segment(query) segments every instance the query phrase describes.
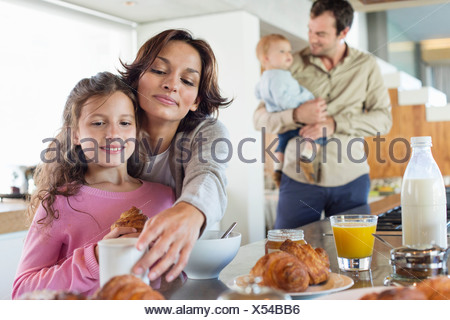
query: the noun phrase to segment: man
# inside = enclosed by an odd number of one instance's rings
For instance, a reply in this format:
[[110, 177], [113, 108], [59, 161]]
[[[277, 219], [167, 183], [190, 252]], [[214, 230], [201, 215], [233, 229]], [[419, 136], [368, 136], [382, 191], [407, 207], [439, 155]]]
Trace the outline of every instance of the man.
[[[254, 114], [254, 125], [259, 130], [265, 127], [268, 132], [279, 133], [298, 128], [301, 138], [290, 139], [286, 150], [280, 189], [275, 228], [294, 228], [320, 219], [321, 213], [324, 209], [326, 217], [366, 204], [370, 187], [369, 170], [364, 149], [363, 137], [389, 133], [392, 122], [388, 92], [383, 83], [375, 58], [371, 55], [349, 47], [344, 40], [350, 29], [353, 18], [353, 8], [346, 0], [318, 0], [313, 3], [310, 14], [309, 29], [309, 47], [294, 55], [294, 62], [290, 70], [299, 83], [312, 92], [317, 99], [306, 102], [295, 109], [269, 114], [261, 102]], [[299, 166], [299, 156], [302, 145], [323, 136], [328, 140], [311, 159], [315, 172], [315, 181], [309, 184]]]

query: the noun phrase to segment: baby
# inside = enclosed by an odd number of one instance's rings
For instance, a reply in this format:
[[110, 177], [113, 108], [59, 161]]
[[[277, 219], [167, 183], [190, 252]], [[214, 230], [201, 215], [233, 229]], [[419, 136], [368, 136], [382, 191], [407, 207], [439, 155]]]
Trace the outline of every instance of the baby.
[[[268, 112], [277, 112], [289, 109], [293, 109], [306, 102], [315, 98], [311, 92], [300, 85], [292, 76], [288, 69], [292, 65], [293, 61], [291, 44], [284, 36], [277, 34], [271, 34], [261, 38], [257, 45], [256, 52], [258, 58], [264, 71], [255, 89], [255, 94], [257, 98], [264, 101]], [[294, 129], [278, 135], [279, 142], [275, 152], [278, 161], [275, 165], [274, 180], [278, 187], [281, 179], [281, 171], [284, 159], [284, 152], [288, 142], [291, 138], [299, 136], [299, 129]], [[304, 174], [308, 182], [312, 183], [316, 179], [312, 162], [314, 158], [313, 152], [314, 146], [310, 143], [302, 143], [303, 148], [300, 151], [300, 167]], [[315, 141], [315, 150], [318, 151], [320, 146], [324, 144], [324, 138], [320, 138]]]

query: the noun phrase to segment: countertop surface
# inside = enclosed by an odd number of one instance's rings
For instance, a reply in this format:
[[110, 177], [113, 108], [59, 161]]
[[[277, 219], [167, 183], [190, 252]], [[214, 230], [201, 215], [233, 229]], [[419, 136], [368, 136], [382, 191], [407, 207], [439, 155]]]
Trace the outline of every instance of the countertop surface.
[[28, 202], [22, 199], [8, 199], [4, 198], [0, 203], [0, 213], [4, 213], [22, 210], [25, 210], [28, 204]]
[[28, 230], [28, 222], [26, 214], [26, 208], [28, 203], [24, 200], [20, 199], [4, 199], [0, 204], [0, 234], [6, 234], [19, 231]]
[[[368, 287], [383, 286], [385, 277], [391, 274], [392, 269], [389, 263], [391, 248], [376, 239], [373, 253], [371, 270], [360, 272], [343, 272], [338, 269], [336, 250], [329, 219], [326, 219], [301, 227], [304, 231], [306, 241], [314, 247], [321, 247], [325, 249], [329, 255], [332, 272], [345, 275], [353, 279], [354, 285], [349, 289]], [[255, 242], [245, 245], [240, 248], [236, 257], [220, 274], [219, 279], [211, 280], [192, 280], [188, 279], [181, 287], [175, 288], [164, 293], [167, 299], [216, 299], [221, 293], [225, 292], [228, 288], [226, 284], [231, 283], [235, 277], [247, 274], [260, 257], [264, 256], [264, 250], [265, 240]], [[395, 206], [399, 205], [400, 199], [398, 194], [379, 201], [368, 206], [351, 210], [351, 213], [361, 212], [366, 213], [379, 214]], [[402, 240], [400, 232], [379, 232], [382, 237], [394, 247], [400, 247]]]

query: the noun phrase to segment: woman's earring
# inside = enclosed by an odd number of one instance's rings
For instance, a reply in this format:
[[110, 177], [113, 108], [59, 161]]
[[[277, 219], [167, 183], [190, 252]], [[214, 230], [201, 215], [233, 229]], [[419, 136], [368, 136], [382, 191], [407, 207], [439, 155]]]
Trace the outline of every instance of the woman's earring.
[[199, 103], [197, 99], [194, 104], [190, 107], [190, 111], [194, 112], [198, 109]]

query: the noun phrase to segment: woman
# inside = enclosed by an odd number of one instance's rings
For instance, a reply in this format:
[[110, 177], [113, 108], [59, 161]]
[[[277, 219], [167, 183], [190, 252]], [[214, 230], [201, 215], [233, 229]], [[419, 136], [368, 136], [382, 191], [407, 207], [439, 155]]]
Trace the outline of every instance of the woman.
[[174, 187], [177, 199], [173, 207], [165, 210], [148, 221], [138, 240], [137, 247], [141, 250], [152, 243], [150, 250], [136, 265], [133, 271], [139, 274], [151, 266], [149, 277], [151, 282], [168, 270], [165, 279], [170, 282], [180, 274], [187, 262], [194, 243], [206, 227], [215, 223], [222, 218], [227, 202], [225, 189], [226, 183], [225, 170], [226, 164], [222, 160], [227, 158], [229, 151], [226, 143], [218, 143], [229, 136], [226, 128], [219, 122], [211, 117], [221, 107], [228, 106], [231, 102], [221, 96], [218, 84], [215, 56], [211, 48], [205, 41], [193, 38], [189, 32], [182, 30], [166, 30], [148, 40], [140, 49], [134, 62], [130, 64], [123, 64], [125, 70], [122, 75], [127, 83], [136, 90], [143, 121], [142, 128], [148, 135], [142, 147], [147, 154], [151, 155], [142, 175], [143, 179], [161, 183]]

